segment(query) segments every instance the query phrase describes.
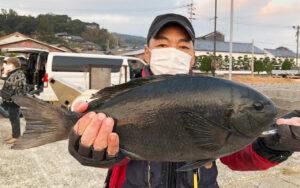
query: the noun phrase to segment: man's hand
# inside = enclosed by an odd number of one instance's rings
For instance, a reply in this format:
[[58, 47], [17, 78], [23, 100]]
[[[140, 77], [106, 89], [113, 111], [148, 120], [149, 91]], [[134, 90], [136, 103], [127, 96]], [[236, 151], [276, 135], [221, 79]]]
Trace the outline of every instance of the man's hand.
[[[107, 148], [107, 152], [108, 156], [115, 156], [119, 151], [119, 139], [118, 134], [112, 132], [114, 124], [114, 120], [112, 118], [108, 117], [103, 113], [96, 114], [95, 112], [89, 112], [84, 116], [80, 119], [78, 121], [73, 128], [76, 133], [81, 136], [81, 144], [86, 147], [91, 147], [92, 145], [95, 151], [101, 151]], [[80, 101], [75, 104], [74, 109], [77, 112], [84, 112], [88, 107], [88, 102]]]
[[277, 134], [274, 135], [269, 137], [263, 138], [260, 139], [263, 141], [264, 145], [271, 149], [278, 151], [290, 151], [288, 152], [300, 151], [300, 111], [295, 110], [293, 112], [286, 114], [276, 121], [277, 122], [273, 126], [278, 129]]
[[[69, 135], [69, 144], [68, 148], [71, 155], [78, 160], [81, 164], [86, 166], [103, 167], [107, 167], [109, 168], [116, 165], [122, 165], [128, 162], [130, 160], [125, 158], [126, 157], [119, 152], [119, 138], [118, 134], [112, 132], [114, 124], [114, 120], [102, 113], [89, 112], [79, 119], [71, 131]], [[88, 107], [88, 103], [82, 101], [75, 103], [74, 110], [78, 112], [85, 112]]]
[[276, 121], [277, 126], [278, 125], [282, 125], [284, 124], [292, 126], [300, 126], [300, 117], [291, 117], [293, 118], [285, 119], [281, 118]]

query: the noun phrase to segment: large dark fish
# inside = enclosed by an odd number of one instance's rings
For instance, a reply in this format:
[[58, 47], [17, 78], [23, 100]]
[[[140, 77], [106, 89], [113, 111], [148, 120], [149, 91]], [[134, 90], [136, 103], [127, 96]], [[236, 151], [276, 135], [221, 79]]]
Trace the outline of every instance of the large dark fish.
[[[165, 161], [191, 161], [192, 163], [179, 170], [187, 170], [195, 168], [241, 149], [249, 144], [265, 130], [268, 129], [277, 112], [275, 105], [271, 100], [252, 88], [235, 82], [217, 78], [201, 76], [191, 76], [185, 75], [169, 76], [163, 75], [139, 79], [123, 84], [101, 90], [94, 96], [95, 100], [90, 103], [88, 111], [103, 112], [115, 119], [114, 132], [118, 133], [120, 140], [120, 152], [130, 158], [138, 160]], [[63, 109], [30, 97], [15, 97], [14, 101], [20, 106], [27, 122], [26, 130], [23, 136], [12, 148], [21, 149], [35, 147], [67, 138], [69, 132], [76, 122], [83, 114], [68, 111]]]

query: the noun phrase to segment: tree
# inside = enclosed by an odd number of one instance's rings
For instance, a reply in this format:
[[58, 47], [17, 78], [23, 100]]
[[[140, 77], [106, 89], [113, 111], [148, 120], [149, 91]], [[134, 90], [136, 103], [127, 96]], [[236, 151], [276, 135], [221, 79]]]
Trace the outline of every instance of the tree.
[[292, 66], [292, 64], [290, 60], [289, 59], [285, 59], [283, 63], [282, 64], [281, 69], [284, 70], [291, 70]]
[[222, 55], [218, 55], [217, 57], [218, 65], [218, 69], [221, 70], [225, 70], [225, 61], [223, 59]]
[[202, 61], [202, 57], [204, 56], [195, 56], [195, 63], [193, 67], [193, 69], [200, 69], [200, 65]]
[[264, 70], [264, 65], [262, 61], [260, 60], [256, 60], [254, 63], [254, 72], [258, 72], [258, 74]]
[[271, 62], [269, 57], [265, 57], [263, 60], [264, 66], [264, 70], [267, 70], [267, 67], [270, 63]]
[[237, 62], [238, 70], [244, 69], [243, 68], [243, 57], [241, 56], [239, 56], [237, 60]]
[[272, 58], [271, 61], [272, 65], [274, 65], [275, 70], [279, 70], [279, 64], [277, 60], [275, 59], [277, 58]]
[[243, 69], [246, 70], [250, 70], [250, 57], [249, 59], [248, 55], [244, 55], [243, 62]]
[[272, 70], [274, 70], [274, 67], [272, 63], [268, 63], [266, 68], [266, 72], [269, 74], [272, 74]]
[[209, 56], [203, 56], [202, 61], [200, 66], [200, 70], [203, 71], [205, 71], [207, 73], [211, 70], [211, 66], [212, 58]]

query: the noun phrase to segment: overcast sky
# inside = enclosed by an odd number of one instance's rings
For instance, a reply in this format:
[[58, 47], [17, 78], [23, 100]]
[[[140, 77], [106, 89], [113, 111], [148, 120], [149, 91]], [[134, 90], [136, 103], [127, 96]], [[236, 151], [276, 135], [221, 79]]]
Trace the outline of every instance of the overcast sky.
[[[177, 13], [188, 16], [188, 7], [186, 6], [192, 2], [191, 0], [87, 0], [83, 1], [61, 0], [0, 0], [0, 7], [7, 9], [12, 8], [22, 15], [30, 15], [35, 16], [48, 13], [59, 14], [67, 14], [73, 19], [77, 18], [83, 21], [98, 23], [102, 27], [107, 28], [110, 32], [114, 32], [142, 36], [146, 37], [149, 26], [156, 15], [170, 12]], [[234, 25], [233, 40], [236, 42], [250, 42], [254, 40], [256, 46], [263, 48], [275, 48], [279, 46], [285, 46], [295, 51], [296, 49], [296, 40], [295, 35], [296, 31], [291, 27], [294, 25], [300, 25], [300, 0], [234, 0]], [[195, 20], [192, 21], [196, 32], [196, 36], [202, 36], [214, 30], [214, 0], [194, 0], [195, 8]], [[230, 22], [230, 4], [231, 0], [218, 0], [218, 17], [217, 30], [225, 34], [225, 40], [229, 40]]]

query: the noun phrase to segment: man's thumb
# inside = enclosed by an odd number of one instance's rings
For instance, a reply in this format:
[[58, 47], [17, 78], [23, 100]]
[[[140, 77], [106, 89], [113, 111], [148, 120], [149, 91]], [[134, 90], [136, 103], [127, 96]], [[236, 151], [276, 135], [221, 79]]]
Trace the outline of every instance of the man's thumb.
[[88, 103], [84, 101], [77, 101], [74, 105], [74, 111], [81, 113], [86, 111], [88, 107]]

